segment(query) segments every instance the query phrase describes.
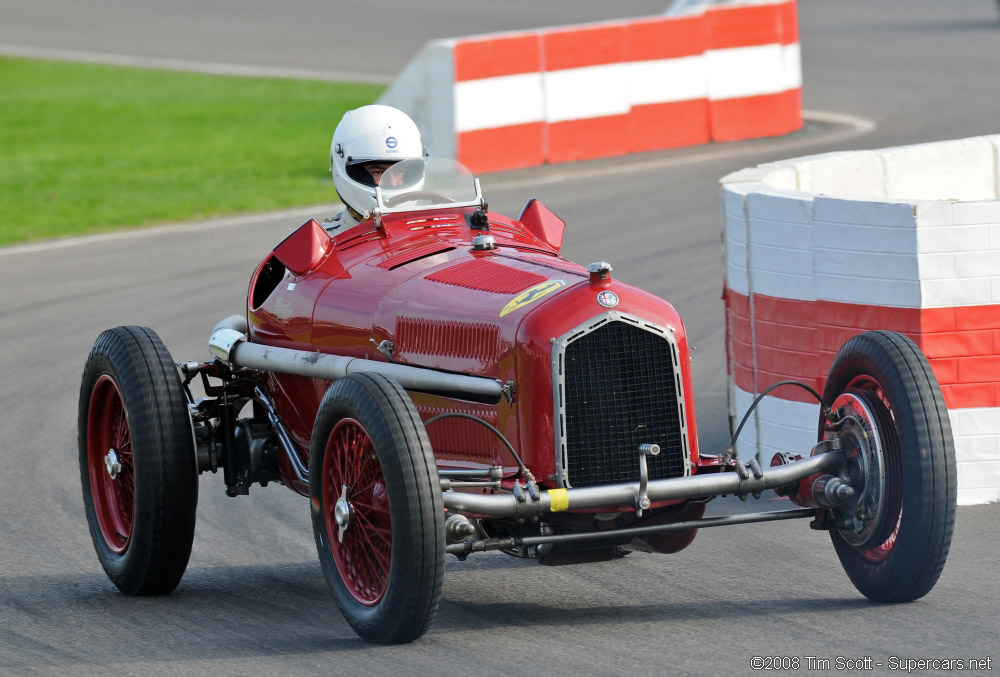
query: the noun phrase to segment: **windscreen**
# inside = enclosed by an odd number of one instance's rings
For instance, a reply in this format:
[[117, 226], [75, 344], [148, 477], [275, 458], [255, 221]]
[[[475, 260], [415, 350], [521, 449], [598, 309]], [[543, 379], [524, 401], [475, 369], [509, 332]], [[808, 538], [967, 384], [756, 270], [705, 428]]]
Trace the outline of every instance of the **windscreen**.
[[450, 159], [433, 157], [425, 157], [403, 160], [394, 164], [382, 174], [378, 185], [379, 203], [382, 213], [439, 208], [443, 206], [474, 204], [479, 198], [475, 178], [471, 171], [462, 164]]

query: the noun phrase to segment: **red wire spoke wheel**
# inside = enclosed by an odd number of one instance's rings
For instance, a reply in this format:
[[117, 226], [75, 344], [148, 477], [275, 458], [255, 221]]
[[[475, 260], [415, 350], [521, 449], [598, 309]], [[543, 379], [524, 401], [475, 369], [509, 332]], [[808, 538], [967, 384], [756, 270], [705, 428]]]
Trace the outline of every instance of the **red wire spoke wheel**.
[[155, 594], [169, 592], [178, 586], [190, 556], [194, 532], [198, 482], [193, 433], [186, 400], [172, 357], [153, 331], [142, 327], [118, 327], [100, 334], [86, 362], [81, 385], [78, 424], [79, 457], [84, 504], [94, 548], [109, 579], [125, 594]]
[[135, 493], [134, 469], [128, 420], [118, 386], [111, 376], [102, 373], [95, 384], [88, 411], [88, 466], [90, 485], [96, 516], [102, 536], [109, 549], [116, 554], [122, 554], [127, 548], [133, 524]]
[[924, 355], [910, 339], [895, 332], [877, 331], [855, 336], [842, 347], [832, 365], [824, 392], [824, 402], [836, 412], [840, 420], [837, 427], [847, 455], [847, 473], [858, 495], [852, 502], [831, 511], [831, 539], [847, 575], [862, 594], [878, 602], [905, 602], [923, 597], [934, 587], [947, 559], [954, 527], [957, 488], [954, 445], [948, 414], [939, 385]]
[[886, 560], [893, 548], [899, 532], [899, 525], [901, 524], [902, 516], [900, 511], [894, 530], [883, 543], [868, 550], [859, 550], [860, 555], [870, 562], [877, 564]]
[[434, 456], [424, 428], [411, 400], [397, 383], [379, 374], [356, 374], [335, 382], [328, 390], [318, 410], [310, 448], [310, 491], [314, 534], [325, 579], [346, 620], [359, 636], [369, 641], [387, 644], [410, 642], [424, 634], [435, 616], [443, 585], [445, 547], [444, 510]]
[[382, 600], [390, 574], [392, 546], [391, 514], [382, 470], [369, 437], [359, 422], [352, 418], [344, 418], [336, 424], [328, 440], [324, 462], [323, 494], [327, 535], [338, 571], [348, 590], [359, 604], [371, 606]]

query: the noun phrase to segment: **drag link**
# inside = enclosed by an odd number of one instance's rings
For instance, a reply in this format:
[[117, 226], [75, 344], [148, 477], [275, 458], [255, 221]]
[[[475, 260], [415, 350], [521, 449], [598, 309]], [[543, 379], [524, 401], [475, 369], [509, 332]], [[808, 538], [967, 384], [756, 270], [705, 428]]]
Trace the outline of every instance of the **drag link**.
[[446, 553], [460, 555], [471, 553], [523, 547], [530, 547], [552, 543], [581, 542], [604, 539], [609, 537], [640, 536], [651, 534], [684, 531], [693, 529], [760, 522], [815, 518], [817, 514], [816, 509], [796, 509], [792, 510], [712, 517], [658, 525], [633, 527], [568, 534], [550, 534], [537, 536], [488, 539], [453, 544], [446, 547]]

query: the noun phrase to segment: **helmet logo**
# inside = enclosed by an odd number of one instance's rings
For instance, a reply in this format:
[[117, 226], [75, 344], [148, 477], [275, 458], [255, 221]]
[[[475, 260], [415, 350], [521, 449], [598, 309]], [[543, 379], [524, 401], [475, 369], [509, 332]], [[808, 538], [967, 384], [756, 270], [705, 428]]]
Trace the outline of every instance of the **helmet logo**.
[[390, 136], [385, 139], [386, 148], [391, 149], [395, 149], [398, 144], [397, 138], [393, 136]]
[[606, 308], [612, 308], [618, 305], [619, 301], [619, 297], [614, 291], [604, 290], [597, 294], [597, 300], [600, 305]]

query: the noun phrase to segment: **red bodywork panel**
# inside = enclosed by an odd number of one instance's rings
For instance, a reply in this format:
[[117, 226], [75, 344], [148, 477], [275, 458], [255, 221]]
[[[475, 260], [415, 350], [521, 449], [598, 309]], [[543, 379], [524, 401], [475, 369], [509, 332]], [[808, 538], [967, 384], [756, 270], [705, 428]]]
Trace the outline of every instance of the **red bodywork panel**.
[[[313, 219], [287, 238], [259, 267], [251, 281], [248, 297], [248, 320], [252, 342], [386, 361], [375, 346], [391, 340], [393, 362], [515, 382], [515, 402], [477, 402], [423, 393], [410, 393], [423, 419], [445, 412], [466, 412], [491, 423], [505, 435], [543, 486], [554, 486], [555, 461], [552, 341], [606, 310], [596, 302], [600, 290], [614, 290], [620, 301], [615, 310], [673, 330], [680, 354], [691, 464], [697, 464], [697, 440], [688, 347], [681, 319], [670, 304], [646, 292], [613, 280], [591, 281], [586, 269], [559, 256], [563, 222], [534, 200], [522, 214], [531, 227], [489, 212], [489, 232], [497, 242], [494, 250], [472, 251], [472, 238], [483, 232], [469, 227], [470, 207], [384, 215], [382, 229], [367, 221], [330, 239]], [[440, 467], [479, 468], [500, 461], [512, 475], [517, 466], [501, 442], [484, 427], [462, 419], [444, 419], [427, 429]], [[267, 377], [279, 414], [307, 458], [313, 421], [329, 382], [271, 373]], [[293, 488], [307, 494], [282, 458], [282, 473]]]

